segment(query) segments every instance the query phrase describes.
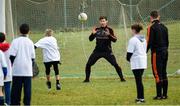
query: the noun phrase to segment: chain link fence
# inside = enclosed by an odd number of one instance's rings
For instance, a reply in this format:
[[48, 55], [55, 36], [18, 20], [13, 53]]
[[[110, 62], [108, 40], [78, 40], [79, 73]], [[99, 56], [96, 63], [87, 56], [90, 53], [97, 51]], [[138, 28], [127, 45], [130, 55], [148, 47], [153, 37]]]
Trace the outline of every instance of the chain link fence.
[[79, 13], [83, 12], [87, 13], [88, 17], [88, 20], [84, 23], [86, 27], [90, 27], [97, 24], [98, 17], [102, 15], [107, 16], [109, 21], [111, 25], [118, 26], [122, 26], [124, 25], [123, 20], [124, 17], [127, 25], [127, 26], [135, 22], [141, 22], [145, 24], [150, 21], [149, 20], [149, 15], [150, 11], [154, 10], [158, 10], [160, 12], [162, 20], [168, 22], [175, 22], [179, 20], [180, 19], [180, 15], [179, 11], [180, 7], [180, 0], [153, 0], [155, 1], [149, 0], [12, 0], [12, 6], [14, 25], [15, 28], [22, 23], [28, 23], [33, 29], [34, 30], [43, 30], [48, 27], [58, 30], [61, 30], [67, 28], [72, 28], [76, 29], [81, 28], [81, 22], [79, 21], [77, 17]]

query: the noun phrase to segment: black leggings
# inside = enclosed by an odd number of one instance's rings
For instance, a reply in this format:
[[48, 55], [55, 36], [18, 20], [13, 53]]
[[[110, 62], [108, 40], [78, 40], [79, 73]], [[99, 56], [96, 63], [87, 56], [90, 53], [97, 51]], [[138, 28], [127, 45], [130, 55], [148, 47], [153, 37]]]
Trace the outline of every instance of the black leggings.
[[168, 81], [167, 72], [166, 67], [167, 69], [168, 55], [168, 51], [167, 49], [163, 49], [161, 50], [153, 51], [152, 54], [152, 66], [153, 74], [156, 80], [156, 92], [158, 97], [165, 96], [167, 96], [168, 88]]
[[46, 75], [50, 75], [50, 69], [53, 64], [54, 72], [55, 70], [55, 75], [59, 75], [59, 71], [58, 67], [59, 61], [54, 61], [52, 62], [44, 62], [46, 73]]
[[86, 80], [89, 80], [91, 71], [91, 66], [92, 66], [101, 58], [105, 58], [110, 64], [111, 62], [111, 65], [115, 67], [117, 73], [121, 80], [122, 78], [123, 80], [123, 75], [121, 67], [119, 66], [113, 53], [105, 52], [106, 53], [93, 52], [89, 58], [88, 62], [87, 62], [85, 71], [86, 75]]
[[144, 99], [144, 89], [142, 81], [142, 77], [144, 70], [145, 69], [135, 69], [133, 70], [132, 70], [135, 77], [136, 84], [137, 92], [137, 98], [140, 99]]

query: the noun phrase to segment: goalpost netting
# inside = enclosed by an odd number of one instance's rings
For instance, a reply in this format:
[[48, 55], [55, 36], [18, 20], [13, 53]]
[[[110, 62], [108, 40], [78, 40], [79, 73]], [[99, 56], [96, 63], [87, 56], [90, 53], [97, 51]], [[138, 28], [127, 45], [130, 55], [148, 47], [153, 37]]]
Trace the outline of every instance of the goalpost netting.
[[11, 4], [11, 0], [0, 0], [0, 32], [2, 32], [6, 34], [6, 35], [10, 35], [11, 37], [8, 36], [9, 41], [11, 39], [12, 40], [14, 33], [13, 23], [12, 14]]
[[[84, 68], [86, 63], [89, 56], [92, 52], [95, 45], [95, 42], [90, 43], [88, 40], [88, 36], [91, 32], [91, 28], [95, 25], [98, 26], [98, 17], [103, 15], [108, 17], [109, 25], [114, 29], [118, 39], [117, 43], [113, 44], [113, 50], [118, 62], [122, 68], [125, 75], [130, 77], [133, 73], [130, 70], [128, 62], [126, 62], [125, 57], [126, 53], [126, 49], [128, 41], [131, 36], [130, 25], [136, 22], [140, 22], [144, 25], [144, 29], [143, 34], [146, 35], [146, 29], [150, 19], [149, 15], [152, 10], [158, 10], [161, 16], [161, 21], [168, 26], [170, 35], [170, 57], [169, 64], [172, 65], [168, 69], [170, 74], [174, 73], [179, 67], [180, 60], [177, 60], [176, 57], [180, 57], [180, 44], [177, 42], [180, 41], [180, 37], [178, 36], [180, 32], [180, 0], [3, 0], [7, 2], [5, 6], [6, 12], [6, 31], [7, 35], [15, 33], [16, 36], [18, 33], [18, 26], [23, 23], [27, 23], [30, 25], [32, 38], [34, 42], [43, 37], [43, 31], [47, 28], [51, 28], [55, 30], [59, 45], [61, 49], [62, 61], [62, 65], [60, 68], [63, 77], [84, 77]], [[92, 71], [93, 77], [112, 77], [116, 76], [115, 69], [104, 60], [102, 59], [92, 68], [93, 72]], [[88, 16], [88, 20], [84, 24], [84, 31], [81, 31], [81, 23], [77, 17], [81, 12], [85, 12]], [[42, 58], [40, 53], [38, 50], [37, 57], [37, 61], [40, 67], [40, 68], [42, 74], [44, 69], [42, 62]], [[148, 69], [145, 75], [151, 76], [151, 66], [149, 62]]]

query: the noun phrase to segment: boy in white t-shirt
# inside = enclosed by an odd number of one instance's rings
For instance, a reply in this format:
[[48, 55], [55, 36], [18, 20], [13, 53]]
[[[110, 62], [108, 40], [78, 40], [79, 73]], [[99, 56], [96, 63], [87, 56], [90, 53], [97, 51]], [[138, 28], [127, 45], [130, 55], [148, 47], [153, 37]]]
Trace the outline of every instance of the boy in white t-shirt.
[[22, 24], [20, 27], [20, 31], [21, 35], [17, 38], [13, 40], [10, 49], [10, 59], [12, 64], [13, 76], [12, 86], [11, 95], [11, 105], [20, 105], [21, 101], [21, 93], [23, 88], [24, 94], [24, 101], [23, 99], [24, 105], [30, 105], [31, 101], [31, 85], [33, 73], [32, 72], [32, 65], [35, 58], [35, 54], [34, 45], [32, 41], [28, 38], [29, 29], [29, 25], [25, 24]]
[[7, 66], [5, 57], [3, 52], [0, 50], [0, 106], [3, 106], [4, 104], [4, 96], [2, 88], [4, 85], [4, 79], [6, 79], [7, 73]]
[[131, 64], [131, 68], [135, 77], [137, 90], [137, 97], [136, 101], [137, 103], [141, 103], [145, 102], [144, 97], [144, 89], [142, 81], [142, 76], [145, 68], [146, 70], [147, 66], [147, 60], [146, 47], [147, 49], [146, 41], [143, 35], [140, 34], [140, 32], [143, 28], [141, 24], [135, 24], [131, 26], [131, 28], [133, 36], [129, 41], [127, 53], [127, 59], [130, 63]]
[[55, 72], [56, 80], [56, 88], [57, 90], [61, 90], [61, 86], [59, 80], [59, 73], [58, 64], [60, 64], [60, 57], [59, 48], [57, 44], [57, 41], [55, 37], [53, 37], [53, 30], [49, 29], [46, 29], [45, 33], [45, 37], [41, 39], [36, 43], [35, 44], [35, 48], [42, 48], [43, 50], [43, 59], [46, 71], [46, 73], [47, 83], [46, 83], [48, 87], [48, 89], [51, 89], [50, 74], [50, 69], [52, 65], [53, 67]]
[[7, 65], [7, 76], [5, 80], [4, 81], [4, 85], [5, 99], [5, 103], [8, 105], [10, 105], [10, 100], [11, 94], [10, 91], [11, 93], [11, 88], [12, 74], [12, 68], [11, 63], [9, 57], [9, 52], [10, 44], [4, 40], [6, 40], [6, 37], [4, 33], [0, 32], [0, 51], [1, 49], [3, 53], [4, 53]]

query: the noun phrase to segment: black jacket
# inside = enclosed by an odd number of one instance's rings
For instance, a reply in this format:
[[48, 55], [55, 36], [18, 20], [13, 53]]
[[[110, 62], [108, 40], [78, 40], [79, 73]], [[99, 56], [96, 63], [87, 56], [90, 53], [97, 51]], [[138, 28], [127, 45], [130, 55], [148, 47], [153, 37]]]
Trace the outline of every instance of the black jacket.
[[148, 33], [147, 37], [148, 35], [147, 42], [147, 53], [150, 48], [152, 52], [154, 50], [159, 50], [164, 48], [168, 48], [169, 44], [168, 34], [168, 30], [166, 26], [159, 22], [159, 20], [154, 20], [152, 23], [152, 25], [148, 27]]
[[96, 38], [96, 46], [94, 50], [96, 52], [112, 52], [111, 42], [116, 42], [117, 38], [114, 34], [113, 30], [109, 27], [98, 27], [100, 28], [96, 28], [96, 32], [97, 31], [95, 34], [91, 34], [89, 37], [89, 40], [92, 41]]

